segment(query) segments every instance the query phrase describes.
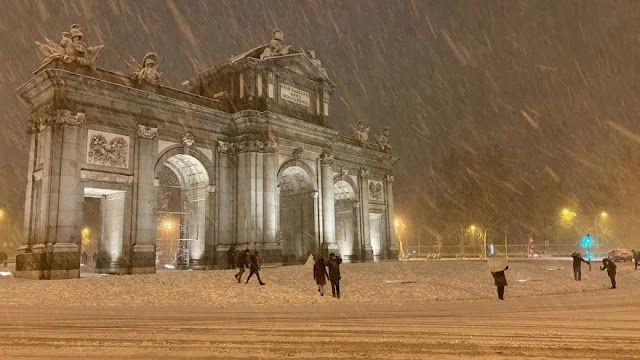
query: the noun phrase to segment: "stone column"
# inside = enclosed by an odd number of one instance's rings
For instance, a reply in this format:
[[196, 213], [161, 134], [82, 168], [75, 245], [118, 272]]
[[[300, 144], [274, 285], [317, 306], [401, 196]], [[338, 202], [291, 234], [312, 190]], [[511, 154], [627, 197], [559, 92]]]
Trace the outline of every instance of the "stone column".
[[136, 274], [155, 273], [155, 250], [157, 189], [154, 183], [154, 168], [156, 157], [156, 146], [157, 128], [142, 125], [138, 125], [137, 152], [134, 186], [136, 194], [134, 201], [136, 205], [136, 214], [132, 223], [135, 233], [134, 244], [132, 250], [131, 274]]
[[216, 195], [218, 200], [216, 213], [218, 226], [217, 233], [217, 242], [215, 250], [215, 267], [219, 269], [226, 269], [228, 266], [227, 252], [233, 244], [237, 244], [236, 231], [234, 227], [235, 213], [236, 215], [235, 191], [234, 187], [236, 170], [234, 165], [234, 148], [232, 143], [219, 141], [217, 148], [217, 162], [216, 166], [217, 172]]
[[[273, 198], [275, 194], [275, 163], [274, 154], [278, 150], [277, 144], [269, 140], [264, 141], [254, 140], [233, 144], [238, 154], [237, 202], [237, 223], [238, 243], [239, 247], [251, 246], [265, 252], [262, 256], [269, 262], [274, 261], [273, 256], [280, 251], [275, 242], [275, 227], [266, 228], [265, 211], [268, 211], [268, 220], [275, 223], [275, 202]], [[265, 186], [272, 187], [265, 195]], [[265, 236], [265, 230], [272, 232]], [[265, 199], [270, 203], [265, 206]], [[274, 239], [268, 242], [264, 239]], [[266, 174], [270, 179], [265, 179]], [[266, 166], [264, 162], [266, 158]]]
[[278, 198], [277, 185], [277, 147], [273, 147], [263, 155], [263, 205], [263, 217], [264, 221], [263, 232], [263, 242], [262, 247], [264, 260], [270, 263], [282, 263], [281, 249], [277, 242], [277, 227], [278, 211], [277, 196]]
[[373, 260], [373, 250], [371, 245], [370, 228], [369, 201], [369, 188], [368, 183], [369, 173], [365, 168], [361, 168], [359, 173], [360, 203], [361, 227], [362, 250], [361, 255], [363, 261]]
[[394, 176], [390, 175], [385, 175], [385, 181], [386, 209], [386, 225], [387, 229], [388, 249], [388, 259], [398, 259], [398, 250], [396, 242], [395, 231], [394, 209], [393, 196], [393, 191], [392, 187], [394, 179]]
[[122, 191], [113, 194], [103, 195], [101, 199], [102, 225], [101, 245], [100, 254], [97, 260], [96, 267], [96, 272], [121, 275], [127, 273], [126, 261], [123, 247], [124, 243], [124, 225], [126, 192]]
[[320, 157], [321, 163], [322, 204], [323, 218], [323, 237], [322, 252], [326, 257], [331, 252], [337, 251], [337, 246], [335, 240], [335, 196], [333, 186], [333, 171], [332, 167], [334, 159], [332, 154], [329, 152], [323, 152]]

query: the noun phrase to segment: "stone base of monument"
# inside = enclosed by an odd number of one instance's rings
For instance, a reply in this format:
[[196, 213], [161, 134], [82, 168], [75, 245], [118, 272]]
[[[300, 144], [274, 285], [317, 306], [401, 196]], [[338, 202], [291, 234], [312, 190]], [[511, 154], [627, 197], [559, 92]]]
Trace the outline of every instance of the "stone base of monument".
[[196, 270], [210, 270], [214, 268], [213, 266], [208, 259], [204, 258], [206, 259], [190, 259], [189, 268], [189, 269]]
[[131, 255], [130, 274], [152, 274], [156, 272], [155, 263], [156, 258], [155, 247], [152, 245], [133, 245], [133, 251]]
[[108, 256], [102, 255], [101, 257], [99, 254], [97, 261], [95, 271], [97, 273], [103, 274], [122, 275], [129, 274], [130, 270], [126, 263], [125, 258], [119, 257], [114, 259]]
[[[225, 245], [220, 245], [216, 246], [214, 251], [213, 268], [216, 269], [228, 269], [228, 251], [231, 245]], [[238, 253], [238, 250], [243, 249], [238, 247], [234, 253], [234, 260]], [[234, 269], [236, 264], [232, 264]]]
[[360, 261], [365, 262], [372, 261], [376, 260], [374, 259], [373, 248], [372, 250], [371, 246], [364, 246], [361, 251]]
[[62, 244], [48, 245], [40, 244], [32, 246], [25, 246], [20, 248], [19, 252], [16, 256], [16, 269], [15, 273], [16, 277], [41, 280], [42, 279], [68, 279], [79, 278], [80, 274], [80, 254], [77, 245], [64, 243]]
[[256, 250], [260, 252], [260, 259], [262, 259], [263, 264], [268, 264], [278, 266], [282, 265], [283, 262], [282, 257], [282, 250], [281, 246], [275, 243], [265, 243], [256, 245]]
[[399, 258], [399, 250], [396, 248], [394, 248], [390, 247], [388, 251], [388, 259], [391, 260], [398, 260]]

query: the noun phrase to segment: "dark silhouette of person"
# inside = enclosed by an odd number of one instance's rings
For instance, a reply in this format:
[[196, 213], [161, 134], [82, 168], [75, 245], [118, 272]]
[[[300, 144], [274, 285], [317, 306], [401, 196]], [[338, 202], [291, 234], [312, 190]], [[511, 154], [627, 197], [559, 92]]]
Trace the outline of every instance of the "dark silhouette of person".
[[88, 255], [87, 253], [83, 251], [83, 253], [81, 255], [81, 263], [84, 265], [86, 265], [88, 261]]
[[340, 265], [342, 261], [341, 257], [336, 256], [334, 253], [330, 253], [329, 261], [327, 265], [329, 269], [329, 279], [331, 283], [332, 291], [332, 296], [340, 299], [340, 282], [341, 278], [340, 269]]
[[584, 260], [579, 252], [575, 252], [572, 254], [573, 262], [573, 267], [574, 279], [577, 281], [581, 281], [581, 263], [583, 262], [589, 264], [589, 266], [591, 265], [589, 261]]
[[640, 265], [640, 251], [632, 250], [634, 265], [634, 270], [638, 270], [638, 266]]
[[241, 279], [244, 272], [245, 272], [245, 268], [249, 266], [249, 249], [245, 249], [245, 251], [239, 253], [236, 259], [236, 267], [238, 268], [239, 272], [235, 274], [235, 277], [238, 283], [241, 283]]
[[313, 277], [318, 287], [318, 291], [322, 297], [324, 295], [324, 288], [326, 284], [326, 280], [329, 276], [327, 273], [324, 257], [320, 255], [319, 257], [314, 265], [313, 272]]
[[616, 289], [616, 279], [615, 279], [617, 267], [610, 259], [606, 258], [602, 260], [603, 264], [603, 266], [599, 268], [602, 272], [606, 269], [612, 285], [611, 289]]
[[228, 268], [228, 269], [232, 269], [237, 266], [234, 258], [235, 256], [235, 245], [231, 245], [227, 252]]
[[491, 272], [491, 273], [495, 281], [495, 285], [497, 288], [498, 297], [500, 300], [504, 300], [504, 289], [506, 285], [507, 287], [507, 282], [505, 274], [505, 271], [509, 269], [509, 266], [506, 266], [503, 271]]
[[8, 255], [3, 251], [1, 252], [0, 253], [0, 262], [4, 268], [5, 267], [8, 265]]
[[260, 268], [258, 261], [258, 255], [259, 255], [257, 251], [254, 251], [250, 256], [250, 273], [245, 283], [247, 285], [251, 277], [255, 274], [258, 280], [260, 285], [265, 285], [265, 283], [261, 280], [259, 272]]
[[95, 266], [97, 259], [97, 253], [94, 253], [92, 257], [92, 260]]

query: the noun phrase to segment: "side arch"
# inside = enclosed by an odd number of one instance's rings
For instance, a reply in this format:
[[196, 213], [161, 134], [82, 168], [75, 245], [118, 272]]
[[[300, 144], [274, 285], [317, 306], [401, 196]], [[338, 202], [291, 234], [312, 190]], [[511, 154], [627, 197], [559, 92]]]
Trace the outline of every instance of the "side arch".
[[314, 171], [304, 162], [300, 160], [293, 159], [286, 162], [282, 165], [278, 171], [277, 178], [279, 183], [282, 179], [282, 176], [285, 170], [292, 167], [299, 167], [303, 169], [309, 177], [312, 187], [313, 191], [318, 191], [316, 177]]
[[[334, 186], [334, 189], [339, 182], [345, 182], [350, 185], [351, 188], [354, 194], [354, 201], [359, 201], [360, 199], [359, 193], [359, 189], [356, 183], [351, 176], [341, 174], [337, 174], [339, 175], [334, 176], [333, 182]], [[339, 194], [336, 194], [336, 200], [338, 200], [337, 195]]]

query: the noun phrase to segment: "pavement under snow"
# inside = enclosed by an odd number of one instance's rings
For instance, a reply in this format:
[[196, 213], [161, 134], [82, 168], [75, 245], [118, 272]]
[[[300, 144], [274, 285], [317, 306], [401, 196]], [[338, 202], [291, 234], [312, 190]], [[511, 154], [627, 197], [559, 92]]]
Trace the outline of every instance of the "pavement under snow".
[[318, 296], [309, 267], [295, 266], [263, 269], [262, 276], [267, 285], [260, 287], [254, 278], [248, 285], [234, 283], [233, 271], [167, 271], [152, 275], [120, 276], [90, 276], [76, 280], [54, 281], [35, 281], [4, 277], [0, 278], [3, 304], [0, 308], [0, 358], [135, 358], [146, 359], [166, 357], [220, 359], [251, 358], [294, 359], [349, 358], [382, 359], [534, 358], [577, 358], [640, 359], [640, 271], [633, 271], [631, 264], [619, 264], [618, 290], [608, 290], [608, 277], [594, 265], [592, 272], [583, 266], [583, 282], [573, 281], [570, 261], [512, 261], [507, 272], [509, 282], [504, 303], [497, 300], [489, 268], [497, 264], [478, 261], [419, 261], [352, 264], [342, 265], [342, 300]]

